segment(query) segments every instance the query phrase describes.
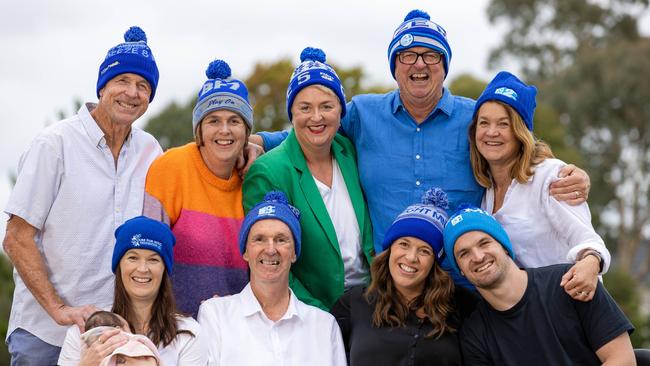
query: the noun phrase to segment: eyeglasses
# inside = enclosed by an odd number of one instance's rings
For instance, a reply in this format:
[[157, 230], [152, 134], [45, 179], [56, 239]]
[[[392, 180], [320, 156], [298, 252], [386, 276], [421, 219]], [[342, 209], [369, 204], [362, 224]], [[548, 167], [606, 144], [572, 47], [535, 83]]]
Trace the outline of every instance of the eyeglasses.
[[406, 51], [398, 53], [398, 58], [401, 63], [409, 65], [412, 65], [416, 63], [419, 57], [422, 57], [423, 62], [428, 65], [432, 65], [440, 63], [442, 59], [442, 54], [437, 52], [431, 51], [420, 53], [415, 52], [411, 51]]

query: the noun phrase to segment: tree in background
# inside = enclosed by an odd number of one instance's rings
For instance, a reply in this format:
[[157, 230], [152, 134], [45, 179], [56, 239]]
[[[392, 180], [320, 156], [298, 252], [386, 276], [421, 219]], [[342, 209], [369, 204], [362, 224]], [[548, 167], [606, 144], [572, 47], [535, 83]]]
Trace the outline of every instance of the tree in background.
[[[566, 142], [580, 149], [584, 157], [583, 162], [591, 177], [592, 186], [589, 201], [595, 217], [602, 216], [597, 230], [604, 236], [615, 258], [613, 273], [605, 282], [615, 298], [638, 329], [647, 330], [649, 320], [639, 313], [638, 299], [628, 294], [639, 291], [638, 280], [649, 280], [650, 266], [650, 191], [650, 85], [647, 81], [650, 70], [650, 40], [639, 35], [637, 20], [648, 6], [648, 0], [611, 0], [606, 2], [590, 0], [492, 0], [488, 7], [488, 17], [494, 23], [501, 22], [506, 25], [503, 43], [491, 53], [491, 67], [508, 56], [517, 60], [524, 73], [540, 87], [540, 99], [556, 109], [567, 132]], [[643, 331], [633, 337], [635, 346], [647, 345], [648, 333]]]
[[[251, 75], [244, 80], [249, 92], [249, 98], [254, 110], [255, 131], [272, 131], [284, 129], [290, 126], [286, 111], [286, 92], [291, 74], [295, 67], [289, 59], [281, 59], [270, 63], [257, 63]], [[150, 119], [145, 129], [157, 138], [163, 149], [182, 145], [192, 140], [192, 111], [197, 98], [192, 98], [187, 104], [181, 105], [174, 103], [163, 109], [162, 112]], [[384, 92], [391, 89], [383, 86], [373, 85], [366, 87], [364, 81], [365, 75], [361, 67], [341, 68], [332, 63], [344, 86], [348, 100], [356, 94], [374, 92]]]
[[648, 5], [648, 0], [612, 0], [606, 1], [584, 0], [492, 0], [487, 9], [488, 18], [492, 24], [503, 23], [506, 27], [502, 44], [490, 53], [489, 66], [493, 68], [505, 59], [510, 57], [518, 61], [524, 73], [529, 80], [541, 80], [556, 75], [571, 64], [579, 52], [585, 48], [596, 48], [623, 40], [635, 40], [639, 38], [637, 20]]

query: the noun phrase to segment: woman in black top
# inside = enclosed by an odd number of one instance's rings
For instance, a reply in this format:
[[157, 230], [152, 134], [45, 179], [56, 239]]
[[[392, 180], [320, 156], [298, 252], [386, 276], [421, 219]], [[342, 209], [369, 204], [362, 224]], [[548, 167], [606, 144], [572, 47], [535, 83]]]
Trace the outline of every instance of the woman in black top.
[[444, 257], [442, 232], [447, 220], [447, 197], [443, 190], [433, 188], [426, 192], [420, 204], [410, 206], [398, 216], [386, 234], [383, 244], [383, 252], [374, 259], [371, 266], [372, 281], [369, 287], [355, 287], [346, 292], [333, 307], [331, 311], [337, 320], [342, 332], [350, 366], [373, 365], [462, 365], [457, 332], [463, 318], [472, 312], [478, 297], [469, 290], [455, 286], [449, 275], [438, 264]]

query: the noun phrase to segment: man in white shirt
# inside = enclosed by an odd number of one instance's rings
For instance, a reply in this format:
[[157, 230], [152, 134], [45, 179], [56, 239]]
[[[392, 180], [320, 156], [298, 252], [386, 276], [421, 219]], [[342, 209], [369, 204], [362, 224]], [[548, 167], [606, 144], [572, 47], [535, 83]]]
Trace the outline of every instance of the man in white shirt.
[[305, 304], [297, 299], [289, 287], [289, 275], [291, 266], [300, 254], [301, 236], [298, 210], [288, 204], [286, 196], [280, 192], [269, 192], [261, 203], [252, 208], [244, 219], [239, 238], [240, 250], [250, 269], [250, 283], [238, 294], [209, 300], [200, 305], [198, 320], [211, 343], [210, 348], [211, 365], [217, 365], [346, 365], [345, 353], [339, 328], [333, 316], [318, 308]]
[[155, 94], [159, 73], [144, 32], [139, 27], [132, 27], [124, 34], [125, 42], [110, 49], [99, 69], [97, 85], [98, 104], [88, 103], [81, 107], [77, 115], [52, 125], [37, 136], [19, 161], [17, 181], [4, 212], [10, 215], [3, 245], [15, 268], [14, 274], [15, 288], [7, 340], [12, 365], [55, 365], [68, 325], [77, 324], [82, 328], [86, 318], [98, 308], [110, 308], [113, 296], [113, 276], [111, 270], [111, 256], [114, 230], [127, 219], [141, 214], [145, 179], [149, 165], [163, 151], [152, 135], [131, 126], [147, 109]]

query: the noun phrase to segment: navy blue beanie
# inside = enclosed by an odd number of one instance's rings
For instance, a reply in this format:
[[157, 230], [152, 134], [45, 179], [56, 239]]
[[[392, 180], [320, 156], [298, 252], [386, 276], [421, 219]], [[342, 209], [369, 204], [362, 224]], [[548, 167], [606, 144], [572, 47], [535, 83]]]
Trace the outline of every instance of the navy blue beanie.
[[457, 239], [465, 233], [472, 231], [481, 231], [490, 235], [504, 247], [512, 259], [516, 258], [509, 237], [499, 222], [491, 215], [483, 209], [467, 204], [462, 204], [455, 213], [451, 216], [444, 229], [444, 246], [447, 253], [449, 253], [450, 263], [455, 270], [460, 273], [454, 254], [454, 247]]
[[476, 102], [473, 115], [474, 119], [482, 103], [490, 101], [499, 101], [508, 105], [517, 111], [530, 131], [533, 132], [533, 121], [536, 104], [536, 97], [537, 91], [536, 87], [527, 85], [514, 75], [505, 71], [500, 71], [487, 86]]
[[397, 217], [387, 231], [382, 244], [382, 251], [391, 246], [394, 241], [402, 237], [414, 237], [426, 242], [431, 246], [435, 253], [437, 260], [440, 261], [444, 258], [445, 254], [443, 243], [443, 230], [448, 218], [446, 211], [448, 207], [448, 199], [446, 194], [441, 188], [431, 188], [423, 195], [421, 204], [415, 204], [408, 207]]
[[262, 201], [252, 208], [245, 217], [242, 224], [239, 235], [239, 245], [242, 256], [246, 249], [246, 244], [251, 227], [258, 221], [268, 219], [276, 219], [285, 223], [289, 228], [293, 234], [295, 245], [295, 251], [296, 257], [300, 257], [301, 247], [301, 228], [299, 220], [300, 214], [298, 209], [289, 204], [287, 197], [283, 192], [277, 191], [272, 191], [267, 193]]
[[404, 21], [395, 31], [388, 48], [388, 58], [392, 76], [395, 78], [395, 62], [397, 53], [410, 48], [420, 46], [435, 50], [443, 55], [443, 59], [445, 74], [445, 79], [449, 72], [449, 67], [452, 55], [451, 49], [448, 43], [445, 29], [441, 26], [431, 21], [428, 13], [420, 10], [411, 10], [404, 19]]
[[109, 50], [99, 69], [96, 93], [98, 98], [100, 97], [99, 92], [109, 81], [120, 74], [129, 73], [138, 74], [148, 81], [151, 88], [151, 92], [149, 100], [151, 102], [154, 98], [159, 78], [159, 72], [153, 54], [147, 44], [147, 38], [145, 32], [140, 28], [135, 26], [128, 29], [124, 35], [125, 42], [117, 45]]
[[175, 237], [168, 225], [156, 220], [151, 219], [144, 216], [139, 216], [128, 220], [118, 227], [115, 232], [116, 243], [113, 251], [112, 262], [112, 270], [114, 274], [118, 264], [125, 253], [131, 249], [147, 249], [155, 252], [160, 255], [165, 265], [168, 274], [172, 274], [173, 260], [173, 247], [176, 241]]
[[346, 115], [346, 100], [344, 90], [340, 80], [338, 76], [332, 67], [326, 63], [326, 55], [322, 50], [317, 48], [307, 47], [302, 51], [300, 56], [301, 62], [294, 71], [291, 76], [287, 92], [287, 109], [289, 120], [292, 121], [291, 107], [296, 96], [301, 90], [308, 86], [316, 84], [322, 85], [332, 90], [338, 98], [341, 105], [341, 119]]
[[193, 110], [193, 133], [196, 134], [197, 126], [205, 116], [213, 111], [225, 109], [237, 113], [242, 117], [252, 132], [253, 126], [253, 110], [249, 102], [247, 86], [241, 81], [231, 78], [231, 70], [228, 64], [222, 60], [215, 60], [210, 63], [205, 73], [208, 79], [203, 85], [198, 94], [198, 99]]

